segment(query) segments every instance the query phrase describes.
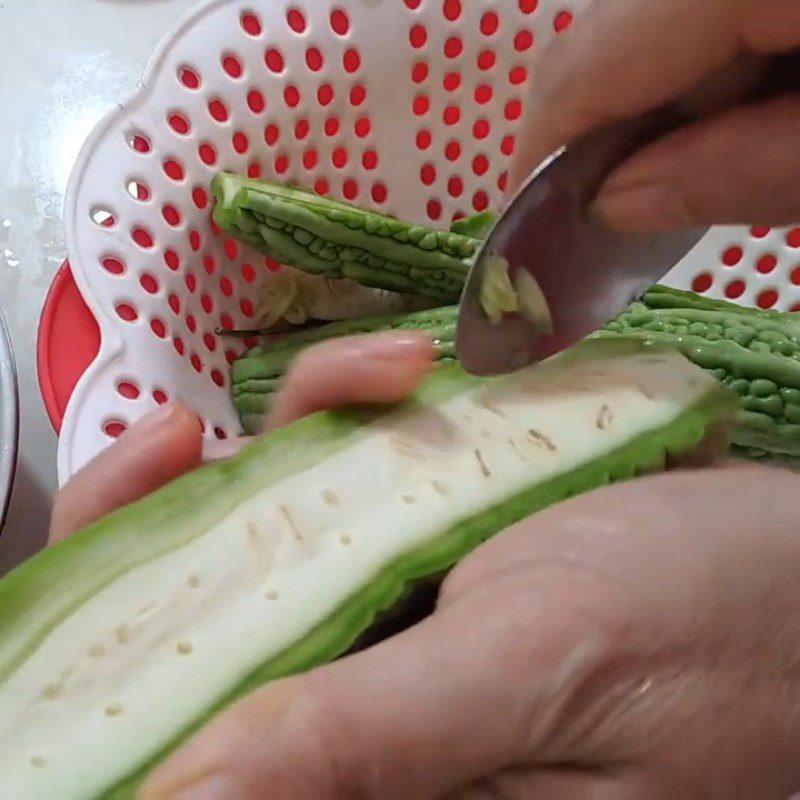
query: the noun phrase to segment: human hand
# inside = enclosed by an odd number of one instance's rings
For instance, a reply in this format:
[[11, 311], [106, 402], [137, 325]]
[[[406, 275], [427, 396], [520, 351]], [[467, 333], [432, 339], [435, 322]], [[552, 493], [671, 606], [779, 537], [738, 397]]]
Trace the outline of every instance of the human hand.
[[[84, 468], [74, 475], [57, 496], [51, 521], [50, 540], [57, 541], [118, 508], [136, 501], [183, 474], [199, 466], [203, 458], [202, 434], [198, 418], [184, 404], [177, 402], [163, 407], [141, 420]], [[307, 349], [296, 360], [274, 400], [266, 429], [278, 427], [319, 410], [355, 403], [389, 403], [398, 401], [415, 389], [431, 367], [433, 356], [432, 342], [425, 335], [413, 332], [381, 333], [329, 341]], [[234, 441], [215, 443], [205, 454], [206, 458], [217, 459], [232, 455], [248, 441], [245, 437]]]
[[[390, 798], [673, 797], [784, 797], [797, 783], [797, 646], [800, 623], [800, 590], [794, 577], [800, 538], [795, 536], [792, 510], [796, 478], [766, 468], [738, 467], [656, 477], [600, 491], [551, 509], [496, 538], [455, 569], [444, 585], [436, 614], [404, 634], [329, 666], [266, 686], [222, 714], [157, 772], [143, 790], [145, 800], [212, 798]], [[431, 365], [430, 341], [419, 336], [383, 334], [329, 343], [307, 350], [290, 373], [269, 423], [273, 427], [323, 407], [356, 401], [393, 401], [411, 391]], [[132, 430], [69, 483], [59, 499], [52, 529], [55, 538], [157, 487], [200, 462], [200, 429], [190, 411], [177, 405]], [[755, 510], [767, 494], [771, 504], [764, 513]]]
[[141, 796], [147, 800], [223, 800], [331, 798], [421, 799], [538, 798], [785, 798], [800, 785], [800, 723], [796, 702], [800, 688], [800, 587], [795, 576], [800, 550], [795, 520], [797, 477], [771, 468], [735, 465], [701, 472], [678, 472], [618, 485], [551, 508], [492, 540], [455, 569], [445, 583], [435, 615], [408, 631], [363, 652], [308, 673], [270, 684], [228, 709], [153, 775]]
[[[508, 188], [512, 193], [549, 153], [589, 131], [612, 121], [652, 109], [683, 94], [743, 53], [770, 54], [786, 52], [800, 45], [800, 5], [793, 0], [601, 0], [592, 4], [570, 29], [559, 36], [539, 53], [540, 64], [532, 70], [530, 92]], [[800, 217], [800, 148], [796, 147], [800, 126], [800, 96], [791, 96], [761, 104], [736, 108], [707, 121], [691, 125], [640, 151], [611, 175], [599, 193], [593, 212], [604, 223], [619, 230], [635, 232], [727, 223], [792, 224]]]
[[[154, 775], [143, 791], [144, 799], [285, 797], [470, 798], [784, 797], [798, 782], [796, 697], [800, 594], [794, 575], [800, 543], [793, 526], [794, 477], [770, 469], [737, 466], [655, 477], [603, 490], [550, 509], [496, 538], [456, 568], [445, 583], [436, 614], [408, 632], [348, 659], [265, 687], [223, 713]], [[329, 343], [309, 349], [296, 363], [275, 403], [270, 428], [324, 407], [359, 401], [392, 401], [411, 391], [430, 367], [430, 342], [421, 336], [381, 334]], [[178, 404], [135, 427], [69, 483], [59, 497], [52, 524], [56, 539], [196, 466], [201, 460], [200, 427], [189, 410]], [[755, 511], [766, 495], [771, 503], [765, 512]]]

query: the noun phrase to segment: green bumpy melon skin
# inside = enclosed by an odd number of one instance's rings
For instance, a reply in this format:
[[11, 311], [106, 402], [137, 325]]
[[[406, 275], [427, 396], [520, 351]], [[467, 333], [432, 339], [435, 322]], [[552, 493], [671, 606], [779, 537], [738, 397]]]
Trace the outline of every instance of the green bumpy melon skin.
[[245, 434], [256, 435], [261, 431], [270, 408], [272, 396], [280, 387], [284, 376], [297, 355], [312, 344], [346, 336], [392, 330], [414, 330], [426, 332], [433, 341], [434, 357], [437, 364], [452, 362], [456, 356], [455, 342], [458, 306], [450, 306], [441, 308], [409, 313], [380, 315], [332, 323], [303, 331], [288, 334], [272, 341], [266, 346], [251, 349], [234, 362], [231, 372], [233, 401]]
[[212, 182], [212, 190], [216, 200], [213, 218], [222, 231], [259, 252], [305, 272], [333, 279], [349, 279], [364, 286], [420, 296], [444, 303], [456, 302], [459, 298], [480, 242], [472, 236], [415, 225], [349, 204], [321, 197], [306, 191], [264, 181], [247, 179], [228, 173], [219, 173]]
[[760, 461], [759, 453], [770, 455], [782, 463], [800, 456], [800, 314], [741, 307], [731, 303], [702, 297], [692, 293], [656, 286], [597, 334], [599, 338], [620, 336], [625, 338], [638, 337], [646, 341], [675, 348], [737, 394], [740, 406], [732, 433], [733, 442], [741, 455], [750, 453]]
[[[692, 293], [655, 286], [593, 338], [636, 338], [676, 349], [737, 394], [740, 404], [732, 434], [737, 456], [789, 465], [800, 455], [800, 314], [745, 308], [731, 303], [705, 298]], [[310, 344], [355, 333], [394, 329], [414, 329], [428, 332], [433, 337], [436, 362], [449, 362], [456, 358], [455, 340], [458, 306], [450, 306], [432, 310], [359, 319], [326, 325], [307, 331], [294, 333], [246, 353], [232, 365], [234, 403], [245, 432], [254, 434], [261, 430], [273, 396], [292, 360]]]
[[[319, 413], [268, 434], [229, 461], [205, 467], [181, 478], [131, 506], [119, 510], [29, 560], [0, 581], [0, 683], [21, 666], [50, 630], [121, 574], [169, 552], [175, 552], [257, 491], [293, 472], [298, 473], [350, 444], [355, 437], [368, 437], [372, 424], [385, 424], [386, 410], [361, 409]], [[312, 669], [346, 652], [369, 628], [381, 611], [392, 608], [408, 587], [418, 581], [442, 574], [490, 537], [531, 514], [573, 496], [664, 467], [668, 459], [683, 457], [703, 441], [710, 429], [726, 422], [734, 406], [732, 395], [711, 380], [699, 399], [664, 427], [651, 430], [567, 474], [537, 484], [441, 532], [423, 546], [400, 557], [322, 620], [309, 634], [263, 664], [211, 707], [199, 709], [194, 723], [145, 763], [132, 765], [128, 774], [98, 796], [118, 800], [132, 798], [147, 774], [217, 712], [267, 682]], [[453, 363], [438, 370], [411, 399], [394, 410], [402, 412], [438, 404], [488, 382], [471, 377]], [[600, 357], [613, 358], [662, 350], [634, 340], [589, 341], [539, 368], [556, 369]]]

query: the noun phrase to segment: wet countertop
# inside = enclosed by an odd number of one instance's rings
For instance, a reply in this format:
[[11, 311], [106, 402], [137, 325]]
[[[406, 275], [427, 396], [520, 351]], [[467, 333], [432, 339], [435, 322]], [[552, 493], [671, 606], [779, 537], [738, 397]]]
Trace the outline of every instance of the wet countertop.
[[156, 44], [198, 0], [0, 0], [0, 139], [0, 304], [6, 317], [19, 374], [21, 432], [19, 463], [9, 514], [0, 541], [0, 572], [5, 571], [44, 544], [56, 484], [56, 437], [47, 418], [37, 385], [35, 354], [38, 321], [48, 288], [65, 255], [62, 213], [64, 194], [72, 165], [83, 142], [97, 120], [134, 89]]

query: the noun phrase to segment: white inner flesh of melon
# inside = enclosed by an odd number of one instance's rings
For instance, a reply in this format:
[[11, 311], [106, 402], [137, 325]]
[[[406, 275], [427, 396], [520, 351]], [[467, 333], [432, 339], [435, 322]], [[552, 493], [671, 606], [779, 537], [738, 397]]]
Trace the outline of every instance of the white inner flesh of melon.
[[711, 380], [679, 356], [643, 355], [577, 364], [543, 386], [535, 370], [515, 376], [512, 387], [473, 390], [426, 411], [400, 416], [305, 472], [263, 489], [208, 531], [183, 548], [123, 575], [62, 622], [0, 690], [0, 795], [11, 800], [81, 800], [95, 796], [171, 740], [174, 735], [261, 664], [297, 641], [392, 561], [463, 519], [537, 484], [603, 456], [641, 433], [667, 424], [708, 390]]

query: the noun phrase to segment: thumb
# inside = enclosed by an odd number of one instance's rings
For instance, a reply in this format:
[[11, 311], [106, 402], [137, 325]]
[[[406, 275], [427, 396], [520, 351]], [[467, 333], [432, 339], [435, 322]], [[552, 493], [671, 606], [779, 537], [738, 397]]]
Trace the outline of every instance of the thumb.
[[585, 650], [586, 626], [553, 619], [552, 606], [537, 611], [529, 601], [514, 608], [491, 592], [479, 596], [480, 603], [452, 601], [416, 627], [377, 646], [304, 675], [271, 684], [232, 706], [167, 762], [146, 782], [141, 800], [220, 800], [366, 798], [409, 800], [442, 796], [525, 757], [541, 721], [550, 718], [548, 707], [564, 679], [565, 641]]

